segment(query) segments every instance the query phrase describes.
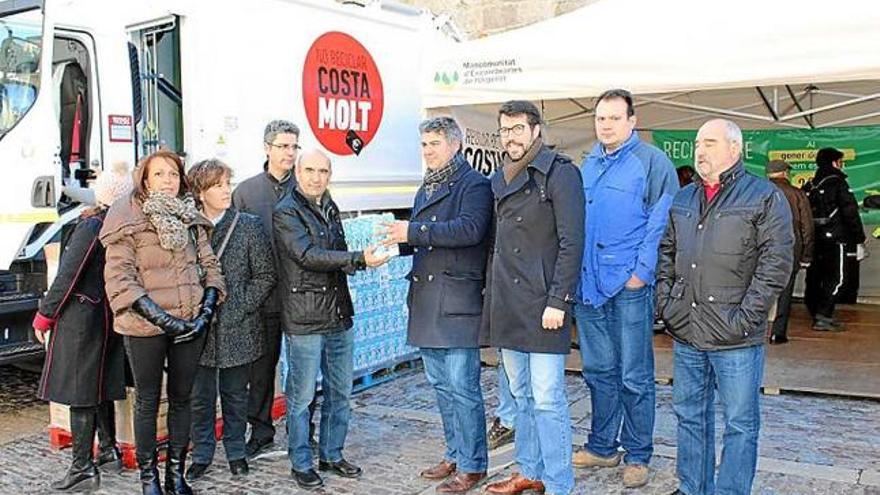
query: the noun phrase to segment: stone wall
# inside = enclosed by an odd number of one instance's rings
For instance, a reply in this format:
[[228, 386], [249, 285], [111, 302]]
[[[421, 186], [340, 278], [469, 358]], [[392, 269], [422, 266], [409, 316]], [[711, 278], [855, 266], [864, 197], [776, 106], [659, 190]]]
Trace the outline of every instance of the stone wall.
[[470, 40], [520, 27], [568, 12], [599, 0], [398, 0], [404, 3], [429, 9], [435, 14], [450, 14], [456, 24]]

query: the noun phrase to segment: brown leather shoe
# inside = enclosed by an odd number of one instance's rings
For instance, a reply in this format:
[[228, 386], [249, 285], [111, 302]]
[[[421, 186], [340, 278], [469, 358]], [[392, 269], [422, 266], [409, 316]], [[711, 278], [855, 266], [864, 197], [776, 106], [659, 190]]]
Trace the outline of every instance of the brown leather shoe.
[[524, 493], [536, 493], [543, 494], [545, 490], [544, 484], [539, 480], [531, 480], [518, 473], [513, 473], [512, 476], [505, 480], [490, 484], [486, 488], [485, 493], [500, 495], [516, 495]]
[[459, 472], [455, 477], [444, 482], [436, 488], [436, 493], [465, 493], [473, 488], [487, 477], [485, 472], [475, 473], [467, 473]]
[[448, 462], [444, 459], [438, 464], [422, 471], [419, 475], [423, 478], [431, 480], [439, 480], [447, 478], [450, 475], [456, 472], [456, 464]]

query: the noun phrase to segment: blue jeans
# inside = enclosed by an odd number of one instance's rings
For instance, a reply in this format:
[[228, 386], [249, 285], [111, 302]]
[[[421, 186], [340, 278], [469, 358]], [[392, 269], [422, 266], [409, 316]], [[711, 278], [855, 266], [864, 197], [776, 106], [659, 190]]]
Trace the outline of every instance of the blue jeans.
[[458, 470], [467, 473], [481, 473], [487, 470], [488, 461], [484, 406], [480, 383], [480, 356], [478, 348], [454, 348], [450, 349], [420, 348], [427, 378], [435, 390], [443, 424], [446, 447], [444, 459], [451, 463], [456, 463]]
[[212, 463], [216, 445], [215, 429], [216, 417], [216, 403], [219, 390], [223, 420], [223, 442], [228, 462], [246, 458], [245, 435], [247, 425], [249, 364], [230, 368], [221, 368], [198, 366], [192, 391], [191, 410], [192, 423], [191, 434], [193, 445], [192, 456], [193, 462], [208, 465]]
[[574, 313], [577, 323], [583, 367], [583, 376], [590, 391], [592, 408], [591, 429], [586, 446], [586, 450], [603, 457], [609, 457], [616, 454], [621, 445], [626, 452], [624, 460], [627, 464], [649, 464], [653, 451], [653, 434], [655, 419], [655, 394], [653, 340], [653, 299], [651, 286], [645, 286], [636, 290], [624, 289], [599, 307], [577, 304]]
[[[677, 440], [678, 444], [676, 467], [681, 491], [689, 495], [746, 495], [750, 493], [756, 469], [760, 423], [759, 391], [762, 380], [764, 360], [764, 345], [737, 349], [705, 352], [677, 342], [674, 346], [673, 408], [678, 420]], [[716, 387], [725, 420], [722, 456], [716, 483], [715, 476], [715, 393]]]
[[524, 477], [543, 481], [547, 492], [559, 495], [568, 495], [574, 487], [574, 478], [571, 464], [572, 438], [570, 412], [565, 390], [564, 371], [565, 354], [526, 353], [502, 348], [503, 358], [512, 393], [518, 407], [515, 424], [515, 448], [516, 460]]
[[348, 430], [351, 413], [349, 400], [352, 392], [353, 372], [353, 333], [350, 329], [330, 333], [306, 335], [286, 334], [288, 373], [286, 384], [287, 420], [289, 433], [288, 453], [293, 469], [302, 472], [313, 468], [312, 453], [309, 443], [309, 405], [315, 394], [315, 385], [320, 367], [322, 375], [322, 398], [319, 443], [319, 455], [321, 460], [332, 462], [340, 461], [343, 457], [342, 453]]
[[498, 405], [496, 409], [495, 415], [499, 418], [502, 425], [507, 428], [514, 428], [514, 424], [516, 419], [516, 403], [510, 391], [510, 386], [504, 366], [501, 350], [499, 348], [498, 353], [498, 364], [497, 368], [498, 382]]

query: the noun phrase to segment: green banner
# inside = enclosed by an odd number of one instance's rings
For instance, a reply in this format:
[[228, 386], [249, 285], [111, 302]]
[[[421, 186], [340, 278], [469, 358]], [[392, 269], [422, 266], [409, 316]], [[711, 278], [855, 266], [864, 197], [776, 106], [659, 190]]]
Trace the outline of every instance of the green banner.
[[[880, 194], [880, 126], [847, 127], [847, 128], [772, 130], [743, 131], [744, 147], [743, 160], [747, 169], [756, 175], [764, 176], [764, 166], [769, 160], [782, 159], [791, 165], [791, 182], [798, 188], [815, 174], [815, 156], [818, 150], [825, 147], [834, 147], [843, 152], [845, 162], [844, 171], [848, 176], [848, 182], [860, 204], [866, 195]], [[652, 131], [654, 143], [667, 154], [676, 166], [694, 165], [694, 142], [697, 131], [665, 130]], [[863, 220], [867, 223], [880, 223], [880, 211], [863, 211]]]

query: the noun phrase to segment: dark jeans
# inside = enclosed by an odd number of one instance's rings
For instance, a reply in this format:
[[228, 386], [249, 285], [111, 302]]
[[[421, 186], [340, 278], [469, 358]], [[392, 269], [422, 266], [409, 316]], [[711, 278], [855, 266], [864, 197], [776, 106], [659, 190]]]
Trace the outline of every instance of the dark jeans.
[[794, 269], [787, 285], [780, 294], [777, 305], [777, 309], [775, 319], [772, 324], [772, 328], [771, 335], [778, 337], [787, 337], [787, 330], [791, 307], [793, 291], [798, 271], [797, 264]]
[[281, 314], [264, 314], [264, 324], [266, 329], [265, 350], [262, 356], [249, 366], [249, 393], [247, 411], [247, 420], [251, 427], [251, 439], [263, 442], [274, 439], [275, 429], [272, 418], [272, 410], [275, 392], [274, 387], [277, 365], [280, 355], [282, 332]]
[[148, 337], [138, 337], [126, 336], [124, 341], [134, 377], [136, 395], [134, 417], [134, 429], [137, 457], [140, 463], [153, 457], [156, 449], [157, 421], [164, 366], [167, 358], [167, 383], [166, 388], [169, 406], [167, 420], [169, 435], [169, 445], [173, 450], [183, 452], [190, 442], [191, 404], [191, 393], [204, 343], [204, 335], [190, 342], [175, 345], [164, 335]]
[[813, 259], [810, 266], [807, 270], [805, 296], [805, 302], [810, 313], [814, 317], [832, 318], [839, 292], [844, 284], [845, 272], [844, 268], [845, 244], [823, 242], [816, 245]]
[[247, 389], [250, 365], [245, 365], [229, 368], [220, 368], [199, 366], [192, 394], [192, 430], [193, 446], [192, 457], [194, 463], [211, 464], [216, 446], [215, 428], [216, 418], [216, 403], [219, 390], [223, 420], [223, 442], [228, 462], [246, 458], [245, 437], [247, 422], [248, 393]]

